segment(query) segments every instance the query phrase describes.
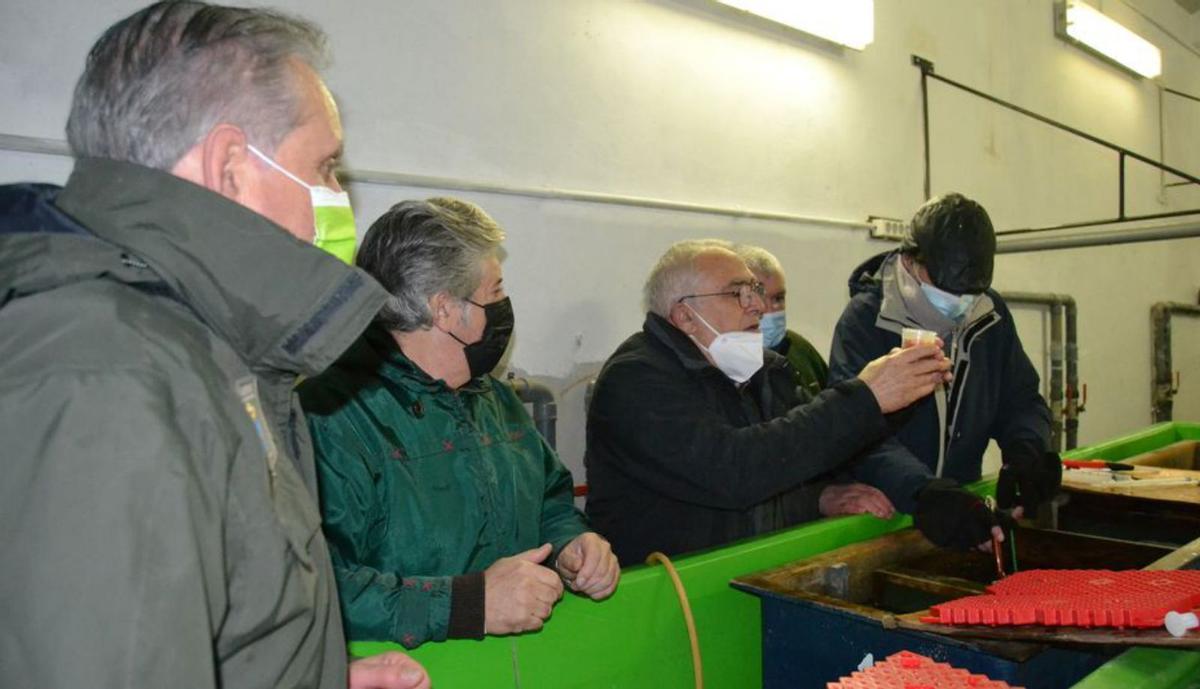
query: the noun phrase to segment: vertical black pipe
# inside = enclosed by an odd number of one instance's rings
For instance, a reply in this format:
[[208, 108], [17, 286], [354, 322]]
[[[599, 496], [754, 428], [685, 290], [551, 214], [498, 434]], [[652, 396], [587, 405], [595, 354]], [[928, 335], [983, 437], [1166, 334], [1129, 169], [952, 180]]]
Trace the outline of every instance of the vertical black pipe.
[[1051, 449], [1056, 452], [1062, 451], [1063, 429], [1063, 361], [1064, 355], [1062, 313], [1063, 309], [1061, 300], [1055, 295], [1054, 302], [1049, 306], [1051, 346], [1050, 397], [1049, 404], [1051, 415]]
[[1122, 220], [1126, 219], [1125, 206], [1125, 164], [1126, 156], [1124, 151], [1119, 152], [1119, 213], [1118, 217]]
[[1066, 388], [1068, 392], [1065, 419], [1066, 450], [1075, 449], [1078, 445], [1079, 407], [1080, 401], [1080, 386], [1078, 372], [1077, 317], [1075, 300], [1071, 297], [1064, 294], [1066, 341]]
[[926, 202], [932, 198], [931, 179], [931, 164], [929, 132], [929, 118], [927, 80], [926, 74], [922, 71], [921, 79], [922, 95], [924, 145], [924, 195]]
[[1174, 386], [1172, 377], [1171, 320], [1172, 315], [1200, 317], [1200, 306], [1178, 302], [1160, 302], [1153, 305], [1151, 310], [1153, 345], [1152, 403], [1153, 419], [1155, 423], [1173, 420], [1173, 398], [1177, 391]]
[[928, 74], [933, 71], [933, 63], [917, 55], [912, 55], [912, 63], [921, 69], [921, 93], [924, 151], [924, 196], [926, 201], [932, 198], [931, 183], [931, 166], [929, 124], [928, 81]]
[[1152, 383], [1152, 420], [1156, 423], [1171, 420], [1173, 412], [1171, 369], [1172, 365], [1170, 315], [1169, 303], [1161, 302], [1153, 305], [1151, 310], [1152, 326], [1154, 373]]

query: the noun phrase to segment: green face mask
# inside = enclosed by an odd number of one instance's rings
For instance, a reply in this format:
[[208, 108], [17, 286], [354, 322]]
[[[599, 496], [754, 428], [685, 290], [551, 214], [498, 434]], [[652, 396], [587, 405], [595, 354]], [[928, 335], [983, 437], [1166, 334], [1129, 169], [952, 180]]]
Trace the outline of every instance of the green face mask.
[[352, 266], [356, 247], [356, 237], [355, 222], [348, 194], [344, 192], [336, 192], [326, 187], [310, 187], [310, 193], [313, 206], [315, 226], [314, 244]]
[[354, 218], [348, 193], [335, 191], [329, 187], [309, 185], [264, 154], [251, 144], [246, 147], [266, 163], [292, 180], [309, 190], [313, 210], [315, 230], [314, 245], [324, 250], [352, 266], [356, 245], [356, 235]]

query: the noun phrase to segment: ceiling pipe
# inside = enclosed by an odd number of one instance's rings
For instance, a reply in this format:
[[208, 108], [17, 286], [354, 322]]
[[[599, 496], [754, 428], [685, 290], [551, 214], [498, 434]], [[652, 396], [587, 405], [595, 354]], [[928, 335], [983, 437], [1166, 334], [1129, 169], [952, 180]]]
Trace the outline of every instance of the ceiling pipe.
[[1109, 246], [1134, 243], [1171, 240], [1200, 237], [1200, 218], [1183, 223], [1145, 228], [1089, 232], [1078, 232], [1057, 236], [1027, 236], [1011, 239], [1001, 236], [997, 237], [997, 253], [1019, 253], [1098, 246]]

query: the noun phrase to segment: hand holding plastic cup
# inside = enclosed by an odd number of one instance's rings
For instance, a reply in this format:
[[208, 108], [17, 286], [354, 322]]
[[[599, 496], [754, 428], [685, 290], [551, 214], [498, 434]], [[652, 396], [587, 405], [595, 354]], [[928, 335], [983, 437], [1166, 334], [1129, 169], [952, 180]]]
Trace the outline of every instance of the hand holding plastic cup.
[[937, 333], [932, 331], [914, 328], [903, 328], [901, 336], [901, 347], [905, 349], [916, 346], [923, 345], [936, 345], [938, 338]]

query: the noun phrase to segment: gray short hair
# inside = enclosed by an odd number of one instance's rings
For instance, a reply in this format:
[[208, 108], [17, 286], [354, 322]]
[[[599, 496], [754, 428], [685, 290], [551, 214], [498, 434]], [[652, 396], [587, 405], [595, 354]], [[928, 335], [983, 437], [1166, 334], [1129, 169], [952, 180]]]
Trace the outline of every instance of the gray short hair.
[[741, 244], [736, 246], [735, 251], [751, 271], [757, 275], [769, 275], [784, 276], [782, 265], [775, 255], [764, 248], [752, 245]]
[[735, 247], [731, 242], [718, 239], [681, 240], [671, 245], [659, 259], [649, 275], [643, 289], [644, 309], [665, 318], [669, 318], [671, 308], [681, 297], [694, 292], [700, 282], [701, 277], [695, 269], [694, 263], [696, 258], [704, 254], [722, 250], [736, 254]]
[[499, 225], [478, 206], [458, 199], [441, 197], [421, 201], [411, 200], [396, 204], [371, 225], [357, 253], [356, 264], [377, 279], [391, 295], [375, 320], [390, 331], [409, 332], [433, 326], [428, 299], [441, 291], [459, 299], [468, 298], [478, 287], [481, 280], [481, 262], [497, 251], [505, 235]]
[[75, 90], [66, 132], [73, 156], [121, 160], [159, 169], [169, 169], [217, 124], [230, 123], [243, 129], [251, 142], [270, 153], [299, 122], [300, 113], [292, 61], [299, 60], [317, 71], [326, 61], [325, 34], [312, 23], [269, 10], [218, 6], [192, 0], [157, 2], [110, 27], [93, 46]]

